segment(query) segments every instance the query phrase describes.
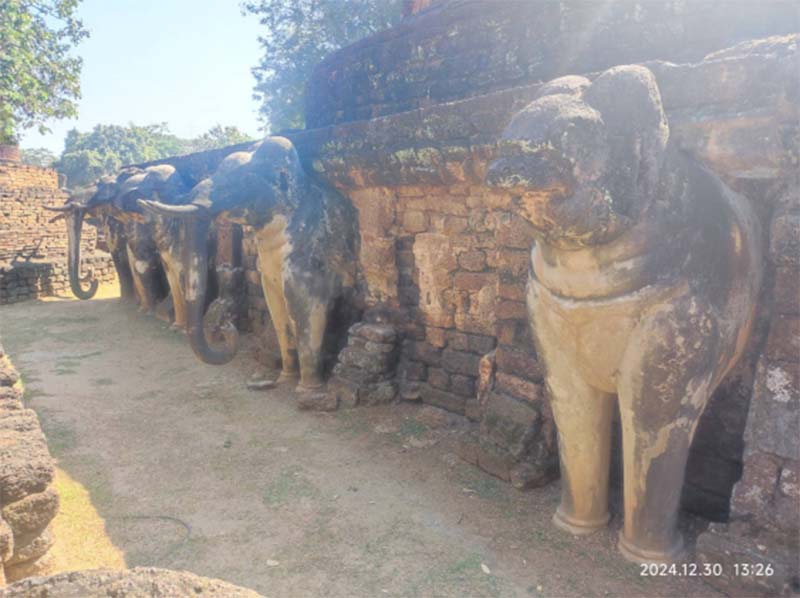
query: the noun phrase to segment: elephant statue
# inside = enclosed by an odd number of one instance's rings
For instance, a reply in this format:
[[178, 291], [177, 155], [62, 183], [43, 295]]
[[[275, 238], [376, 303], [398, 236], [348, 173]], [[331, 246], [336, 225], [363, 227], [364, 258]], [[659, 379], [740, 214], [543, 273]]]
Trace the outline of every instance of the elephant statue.
[[583, 77], [564, 77], [544, 85], [532, 103], [514, 116], [502, 135], [498, 156], [487, 170], [487, 184], [510, 193], [515, 210], [532, 224], [538, 235], [532, 251], [527, 294], [527, 308], [538, 351], [546, 369], [546, 380], [559, 437], [562, 495], [553, 523], [574, 534], [592, 533], [609, 522], [608, 492], [612, 421], [618, 400], [621, 425], [624, 484], [624, 524], [618, 547], [626, 558], [638, 562], [672, 562], [683, 552], [677, 517], [688, 452], [699, 419], [714, 389], [742, 354], [752, 328], [762, 276], [762, 244], [759, 224], [748, 202], [672, 142], [656, 79], [642, 66], [620, 66], [604, 72], [591, 82]]
[[322, 350], [326, 327], [335, 304], [354, 288], [356, 256], [356, 215], [350, 203], [336, 191], [318, 184], [304, 172], [295, 148], [289, 140], [281, 137], [270, 137], [254, 145], [253, 151], [236, 152], [225, 158], [213, 175], [194, 186], [187, 205], [172, 206], [152, 201], [139, 202], [147, 209], [163, 217], [180, 217], [190, 224], [187, 297], [191, 346], [198, 357], [207, 363], [222, 364], [232, 359], [237, 350], [238, 338], [235, 328], [227, 324], [217, 327], [222, 342], [213, 347], [209, 344], [204, 327], [202, 297], [205, 292], [207, 253], [203, 240], [212, 221], [219, 218], [250, 227], [256, 241], [265, 297], [280, 346], [282, 365], [280, 382], [300, 378], [299, 387], [303, 391], [320, 388], [322, 384]]
[[[78, 297], [86, 299], [93, 297], [97, 287], [97, 281], [91, 281], [89, 290], [84, 290], [81, 285], [87, 278], [80, 278], [80, 240], [83, 215], [89, 212], [103, 223], [114, 257], [123, 251], [130, 277], [120, 278], [122, 296], [131, 293], [125, 287], [130, 285], [142, 311], [152, 312], [157, 310], [165, 295], [163, 280], [165, 275], [171, 291], [169, 299], [175, 311], [176, 327], [185, 327], [185, 309], [179, 280], [181, 261], [178, 248], [184, 245], [181, 238], [183, 227], [179, 220], [151, 217], [142, 213], [136, 201], [141, 198], [160, 198], [166, 201], [173, 201], [188, 191], [174, 167], [166, 164], [144, 168], [128, 167], [116, 175], [103, 177], [93, 186], [74, 192], [66, 205], [56, 209], [67, 213], [69, 240], [69, 268], [73, 291]], [[120, 248], [122, 238], [125, 246]]]
[[[81, 238], [84, 219], [88, 216], [102, 229], [104, 238], [116, 270], [120, 288], [120, 297], [124, 302], [136, 299], [132, 273], [128, 257], [127, 242], [123, 224], [95, 205], [90, 202], [97, 192], [97, 185], [72, 190], [66, 204], [58, 207], [46, 208], [59, 213], [50, 222], [63, 218], [67, 225], [68, 247], [68, 267], [70, 287], [74, 295], [81, 300], [88, 300], [94, 297], [98, 288], [98, 282], [92, 278], [92, 272], [88, 272], [85, 276], [81, 276]], [[90, 284], [86, 290], [82, 285], [86, 282]]]
[[162, 164], [143, 168], [129, 167], [122, 170], [114, 183], [103, 194], [115, 211], [115, 217], [122, 221], [132, 237], [141, 240], [137, 245], [129, 245], [130, 258], [138, 275], [139, 292], [148, 311], [152, 311], [158, 299], [157, 286], [157, 272], [163, 270], [169, 289], [169, 295], [174, 313], [173, 327], [185, 331], [187, 323], [182, 274], [183, 266], [182, 251], [185, 244], [185, 227], [181, 220], [151, 215], [143, 212], [137, 203], [139, 199], [156, 199], [169, 203], [175, 203], [190, 190], [185, 184], [178, 171], [172, 165]]

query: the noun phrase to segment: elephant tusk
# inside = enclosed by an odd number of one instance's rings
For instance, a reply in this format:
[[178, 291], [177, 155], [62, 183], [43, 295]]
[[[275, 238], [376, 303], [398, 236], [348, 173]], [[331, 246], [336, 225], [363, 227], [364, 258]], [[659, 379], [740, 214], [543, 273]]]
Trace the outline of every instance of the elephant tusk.
[[61, 206], [44, 206], [44, 209], [50, 211], [63, 213], [72, 211], [78, 208], [74, 207], [76, 206], [65, 205]]
[[137, 204], [143, 209], [150, 213], [161, 216], [168, 217], [190, 218], [195, 217], [199, 217], [207, 211], [202, 208], [194, 204], [176, 206], [164, 204], [157, 201], [138, 199]]

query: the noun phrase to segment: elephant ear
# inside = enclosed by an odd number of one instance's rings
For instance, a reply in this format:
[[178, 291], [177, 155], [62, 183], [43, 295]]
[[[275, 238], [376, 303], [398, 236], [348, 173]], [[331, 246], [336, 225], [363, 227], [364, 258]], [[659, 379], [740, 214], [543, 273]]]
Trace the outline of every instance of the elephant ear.
[[649, 69], [636, 65], [614, 67], [601, 74], [584, 92], [584, 100], [601, 114], [608, 134], [610, 157], [609, 187], [614, 198], [615, 209], [626, 215], [635, 217], [655, 192], [669, 137], [669, 129], [656, 79]]

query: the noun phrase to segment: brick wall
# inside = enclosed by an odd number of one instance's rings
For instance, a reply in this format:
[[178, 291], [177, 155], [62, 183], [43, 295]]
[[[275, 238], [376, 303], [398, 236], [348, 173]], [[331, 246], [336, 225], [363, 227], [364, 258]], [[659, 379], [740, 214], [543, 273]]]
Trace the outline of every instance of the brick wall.
[[[66, 258], [67, 252], [66, 228], [63, 220], [51, 223], [54, 213], [44, 210], [45, 206], [62, 206], [68, 197], [65, 191], [59, 189], [56, 171], [8, 161], [0, 161], [0, 246], [0, 263], [18, 260]], [[82, 237], [82, 247], [86, 254], [93, 252], [96, 240], [96, 228], [85, 225]]]
[[[71, 292], [66, 262], [58, 261], [32, 261], [30, 262], [20, 262], [12, 265], [0, 266], [0, 305], [13, 303], [33, 299], [52, 296], [67, 297], [71, 296]], [[82, 259], [84, 269], [91, 268], [94, 274], [94, 278], [100, 283], [113, 283], [116, 279], [116, 273], [111, 256], [99, 252], [92, 256], [88, 256]]]
[[[44, 208], [65, 204], [68, 194], [59, 188], [57, 173], [53, 170], [40, 168], [7, 160], [0, 162], [0, 304], [15, 302], [42, 296], [69, 295], [67, 261], [68, 241], [64, 219], [50, 222], [55, 214]], [[96, 252], [97, 232], [96, 227], [84, 225], [82, 236], [82, 254], [84, 263], [91, 263], [99, 279], [104, 282], [115, 280], [115, 274], [111, 258], [107, 254]]]

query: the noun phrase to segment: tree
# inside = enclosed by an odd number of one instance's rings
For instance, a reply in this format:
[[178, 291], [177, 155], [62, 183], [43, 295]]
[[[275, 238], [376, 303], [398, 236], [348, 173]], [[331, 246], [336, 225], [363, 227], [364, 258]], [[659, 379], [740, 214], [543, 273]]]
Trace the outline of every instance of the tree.
[[21, 161], [25, 164], [45, 168], [51, 168], [56, 160], [57, 158], [51, 151], [45, 148], [21, 149]]
[[257, 16], [266, 33], [258, 38], [264, 53], [258, 65], [251, 70], [256, 78], [253, 98], [261, 102], [260, 116], [273, 132], [289, 128], [302, 128], [304, 124], [303, 108], [305, 85], [317, 64], [328, 54], [370, 34], [388, 27], [401, 17], [403, 0], [250, 0], [242, 3], [243, 12]]
[[246, 142], [254, 139], [234, 126], [222, 126], [218, 124], [196, 138], [189, 140], [187, 143], [186, 153], [196, 152], [219, 148]]
[[80, 98], [80, 86], [79, 77], [82, 65], [81, 58], [70, 55], [71, 49], [89, 34], [75, 15], [80, 0], [0, 0], [0, 143], [8, 144], [16, 142], [22, 130], [37, 126], [42, 133], [49, 132], [44, 123], [47, 119], [71, 117], [77, 114], [76, 100]]
[[125, 165], [147, 162], [167, 157], [222, 147], [250, 140], [248, 136], [234, 127], [215, 126], [205, 133], [193, 139], [182, 139], [172, 134], [165, 123], [142, 126], [97, 125], [87, 134], [73, 129], [68, 132], [63, 153], [55, 165], [58, 171], [66, 175], [70, 187], [78, 187], [90, 184], [105, 174], [114, 173]]
[[97, 125], [89, 133], [81, 133], [75, 129], [69, 131], [66, 138], [64, 151], [56, 165], [58, 170], [67, 176], [68, 184], [72, 187], [86, 185], [103, 175], [117, 171], [123, 165], [154, 160], [176, 153], [180, 153], [181, 141], [169, 132], [165, 123], [142, 126], [130, 125], [126, 127], [115, 125]]

